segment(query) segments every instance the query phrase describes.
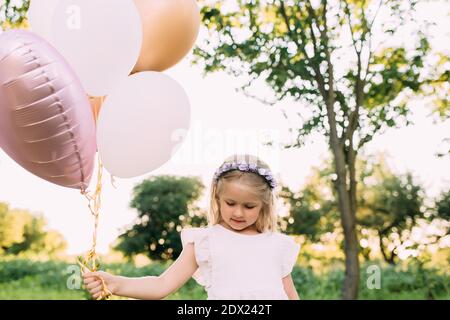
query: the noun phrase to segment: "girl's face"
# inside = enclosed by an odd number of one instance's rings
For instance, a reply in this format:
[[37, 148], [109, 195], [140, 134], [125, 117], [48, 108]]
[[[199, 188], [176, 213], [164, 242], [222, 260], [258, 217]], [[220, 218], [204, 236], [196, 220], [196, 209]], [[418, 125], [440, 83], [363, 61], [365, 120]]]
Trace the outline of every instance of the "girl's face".
[[222, 219], [228, 226], [235, 230], [240, 231], [247, 229], [255, 229], [254, 225], [257, 220], [263, 204], [260, 199], [248, 190], [248, 187], [236, 181], [232, 182], [224, 182], [221, 194], [219, 196], [219, 206]]

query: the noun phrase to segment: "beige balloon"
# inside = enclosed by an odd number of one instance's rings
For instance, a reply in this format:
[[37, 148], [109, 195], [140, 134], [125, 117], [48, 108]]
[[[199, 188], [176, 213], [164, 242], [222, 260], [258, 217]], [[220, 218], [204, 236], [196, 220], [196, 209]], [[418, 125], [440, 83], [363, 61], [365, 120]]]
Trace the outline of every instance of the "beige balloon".
[[200, 24], [200, 12], [195, 0], [134, 0], [140, 14], [143, 26], [143, 42], [139, 58], [131, 74], [143, 71], [163, 71], [173, 66], [186, 56], [193, 46], [198, 35]]

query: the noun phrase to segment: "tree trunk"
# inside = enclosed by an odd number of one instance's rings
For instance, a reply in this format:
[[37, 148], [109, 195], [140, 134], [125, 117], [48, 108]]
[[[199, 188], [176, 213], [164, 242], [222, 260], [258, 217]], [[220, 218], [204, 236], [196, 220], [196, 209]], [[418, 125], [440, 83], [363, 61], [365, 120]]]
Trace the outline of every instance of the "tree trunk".
[[[350, 270], [357, 273], [349, 275], [349, 287], [348, 298], [346, 298], [346, 291], [343, 292], [344, 299], [356, 299], [358, 294], [359, 278], [360, 274], [359, 263], [359, 246], [357, 237], [356, 226], [357, 196], [356, 162], [356, 157], [357, 153], [353, 146], [353, 132], [350, 132], [349, 141], [349, 145], [347, 153], [347, 167], [349, 175], [349, 184], [348, 195], [350, 207], [349, 218], [351, 222], [347, 229], [347, 234], [344, 227], [345, 240], [349, 242], [348, 244], [349, 248], [348, 253], [346, 251], [346, 257], [351, 257], [346, 259], [346, 271]], [[352, 277], [356, 278], [356, 283], [352, 283]], [[344, 219], [342, 219], [342, 223], [344, 224]], [[352, 293], [354, 290], [355, 294]], [[345, 291], [345, 284], [344, 289]]]
[[[325, 87], [323, 87], [323, 81], [317, 83], [323, 92], [322, 95], [325, 102], [329, 127], [329, 134], [330, 138], [329, 142], [334, 158], [335, 171], [337, 175], [337, 179], [335, 187], [338, 195], [338, 202], [344, 235], [345, 271], [345, 276], [342, 291], [342, 298], [346, 300], [353, 299], [357, 299], [359, 283], [359, 268], [358, 251], [359, 251], [355, 224], [356, 218], [356, 184], [352, 185], [353, 189], [347, 188], [347, 172], [354, 173], [355, 160], [347, 169], [345, 155], [345, 140], [341, 141], [338, 135], [335, 108], [334, 73], [329, 50], [326, 50], [326, 58], [328, 69], [328, 89], [325, 93]], [[324, 22], [324, 30], [321, 34], [324, 43], [328, 44], [326, 13], [326, 2], [324, 2], [323, 16]], [[355, 205], [352, 205], [352, 192], [355, 200]], [[358, 108], [356, 108], [355, 115], [358, 115]], [[321, 80], [320, 71], [317, 76]]]
[[345, 276], [342, 294], [343, 299], [347, 300], [352, 299], [357, 299], [359, 283], [359, 275], [358, 244], [355, 222], [355, 216], [351, 208], [350, 193], [347, 189], [345, 161], [342, 153], [335, 154], [333, 151], [337, 177], [336, 186], [338, 197], [338, 201], [341, 218], [341, 223], [343, 228], [344, 234], [345, 269]]
[[[335, 171], [337, 175], [335, 186], [338, 196], [338, 202], [342, 225], [344, 233], [345, 272], [345, 277], [342, 292], [342, 298], [346, 300], [357, 299], [359, 283], [359, 274], [358, 245], [355, 222], [356, 220], [355, 213], [352, 209], [352, 199], [350, 190], [347, 187], [347, 172], [344, 149], [344, 144], [340, 142], [337, 132], [336, 117], [334, 109], [334, 95], [333, 86], [331, 86], [326, 100], [327, 116], [330, 128], [330, 145], [334, 159]], [[332, 67], [331, 62], [329, 64], [330, 70]]]
[[379, 244], [380, 250], [385, 261], [388, 262], [389, 259], [385, 250], [382, 240], [382, 236], [380, 232], [378, 232], [379, 240]]
[[387, 262], [391, 265], [394, 266], [396, 264], [395, 261], [396, 254], [393, 252], [391, 252], [391, 256], [389, 258]]
[[380, 232], [378, 232], [380, 250], [385, 261], [391, 265], [395, 265], [395, 254], [393, 251], [389, 257], [388, 255], [386, 251], [387, 251], [384, 245], [382, 240], [383, 238], [383, 234]]

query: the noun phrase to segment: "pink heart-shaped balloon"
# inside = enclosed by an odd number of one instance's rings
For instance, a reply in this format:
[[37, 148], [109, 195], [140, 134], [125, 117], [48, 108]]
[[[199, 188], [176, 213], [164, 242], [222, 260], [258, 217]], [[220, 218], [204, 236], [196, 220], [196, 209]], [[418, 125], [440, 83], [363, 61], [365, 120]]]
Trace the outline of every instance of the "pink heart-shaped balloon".
[[59, 52], [42, 38], [33, 33], [22, 30], [11, 30], [0, 35], [0, 145], [5, 152], [20, 165], [35, 175], [53, 183], [66, 187], [85, 190], [89, 184], [92, 174], [96, 149], [95, 124], [90, 108], [89, 100], [77, 76]]

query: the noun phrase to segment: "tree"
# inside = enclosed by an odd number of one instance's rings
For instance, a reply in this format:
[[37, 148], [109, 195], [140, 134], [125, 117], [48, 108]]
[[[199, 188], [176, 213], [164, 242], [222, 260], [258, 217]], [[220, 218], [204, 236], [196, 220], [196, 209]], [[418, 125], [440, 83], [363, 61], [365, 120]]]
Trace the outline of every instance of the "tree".
[[335, 195], [333, 194], [332, 177], [331, 179], [332, 172], [331, 163], [327, 162], [321, 167], [314, 167], [305, 184], [298, 192], [294, 192], [284, 185], [279, 195], [283, 199], [289, 210], [288, 216], [282, 219], [283, 230], [287, 233], [305, 236], [306, 240], [313, 242], [318, 242], [323, 234], [330, 232], [334, 232], [339, 214], [336, 204]]
[[413, 229], [417, 224], [419, 219], [427, 220], [425, 216], [426, 212], [424, 205], [424, 192], [421, 186], [415, 183], [411, 174], [409, 173], [403, 176], [398, 176], [391, 173], [382, 165], [377, 165], [375, 169], [379, 172], [375, 174], [375, 183], [364, 186], [360, 207], [357, 217], [360, 225], [369, 229], [376, 230], [378, 237], [380, 250], [385, 261], [392, 265], [396, 263], [399, 248], [407, 249], [405, 248], [414, 244], [410, 237]]
[[19, 243], [24, 240], [23, 235], [23, 230], [26, 222], [19, 216], [12, 215], [10, 211], [9, 205], [5, 203], [0, 203], [0, 253], [3, 253], [15, 243]]
[[[433, 206], [429, 207], [425, 205], [427, 201], [423, 187], [414, 180], [412, 174], [397, 175], [392, 172], [386, 164], [385, 160], [382, 156], [376, 164], [368, 168], [367, 178], [363, 183], [363, 187], [360, 193], [359, 202], [360, 209], [357, 216], [358, 223], [364, 228], [374, 231], [377, 235], [381, 254], [386, 262], [394, 265], [398, 260], [400, 250], [416, 251], [416, 254], [440, 242], [449, 232], [448, 212], [445, 208], [449, 198], [449, 190], [444, 190]], [[414, 232], [420, 231], [420, 237], [413, 236]]]
[[[203, 23], [209, 29], [209, 37], [194, 50], [196, 64], [200, 64], [206, 73], [222, 70], [236, 76], [242, 76], [249, 79], [241, 88], [245, 93], [271, 105], [286, 98], [306, 104], [312, 113], [311, 117], [299, 124], [297, 141], [285, 147], [300, 147], [312, 132], [321, 132], [328, 140], [333, 159], [336, 178], [334, 182], [345, 240], [346, 271], [343, 287], [343, 299], [357, 299], [359, 277], [358, 244], [356, 228], [357, 194], [357, 181], [355, 173], [355, 165], [359, 150], [376, 135], [389, 128], [408, 124], [408, 101], [415, 95], [433, 95], [436, 99], [436, 110], [441, 114], [449, 114], [447, 105], [449, 71], [447, 58], [444, 54], [437, 64], [431, 67], [426, 64], [427, 58], [432, 52], [423, 25], [419, 27], [406, 42], [396, 36], [407, 25], [411, 25], [416, 1], [388, 0], [340, 0], [330, 1], [290, 0], [233, 0], [234, 8], [225, 5], [230, 0], [205, 1], [201, 11]], [[271, 100], [251, 94], [253, 83], [263, 80], [269, 85], [274, 95]], [[379, 32], [387, 42], [374, 46], [376, 27], [382, 28]], [[380, 10], [389, 18], [379, 24], [376, 19]]]
[[134, 194], [130, 206], [137, 209], [138, 217], [133, 226], [119, 236], [119, 242], [114, 248], [121, 251], [128, 257], [144, 252], [149, 258], [157, 260], [165, 260], [175, 258], [181, 253], [182, 247], [179, 233], [184, 226], [200, 226], [206, 224], [204, 215], [195, 204], [196, 200], [201, 196], [204, 186], [198, 178], [192, 177], [158, 176], [146, 180], [134, 188]]
[[[446, 233], [441, 231], [443, 223], [437, 223], [432, 229], [436, 229], [436, 233], [430, 233], [417, 241], [411, 238], [414, 228], [429, 226], [439, 219], [443, 221], [448, 220], [445, 215], [448, 195], [444, 192], [436, 202], [436, 208], [426, 208], [424, 204], [425, 195], [422, 187], [414, 181], [411, 172], [403, 175], [396, 174], [389, 168], [383, 155], [377, 157], [359, 158], [356, 168], [358, 182], [360, 186], [357, 201], [359, 210], [356, 217], [358, 224], [357, 232], [360, 243], [359, 252], [369, 261], [372, 248], [361, 243], [377, 239], [379, 248], [383, 259], [390, 264], [397, 263], [399, 250], [416, 249], [420, 246], [425, 247], [439, 241]], [[305, 235], [309, 241], [315, 242], [319, 240], [320, 236], [328, 232], [342, 233], [338, 225], [338, 208], [332, 182], [334, 176], [331, 163], [327, 162], [320, 167], [315, 168], [305, 184], [299, 192], [295, 193], [284, 186], [281, 195], [290, 207], [289, 214], [285, 219], [286, 231], [291, 233]]]
[[432, 214], [429, 219], [432, 220], [437, 221], [437, 224], [440, 226], [441, 230], [440, 234], [435, 237], [434, 243], [440, 243], [441, 239], [445, 241], [445, 238], [450, 238], [450, 190], [444, 190], [435, 200], [434, 207], [432, 211], [431, 209]]
[[14, 243], [8, 248], [7, 253], [15, 255], [19, 254], [20, 252], [33, 251], [32, 248], [36, 249], [43, 246], [42, 245], [46, 232], [44, 229], [46, 224], [45, 218], [41, 215], [31, 215], [28, 211], [24, 210], [13, 210], [10, 214], [16, 217], [20, 217], [20, 219], [26, 223], [23, 224], [22, 237], [22, 241]]
[[63, 236], [58, 232], [54, 230], [48, 230], [46, 226], [47, 222], [43, 216], [33, 214], [26, 210], [16, 209], [10, 209], [8, 204], [0, 203], [0, 253], [5, 254], [17, 255], [22, 253], [41, 254], [52, 257], [58, 255], [66, 249], [67, 243]]

